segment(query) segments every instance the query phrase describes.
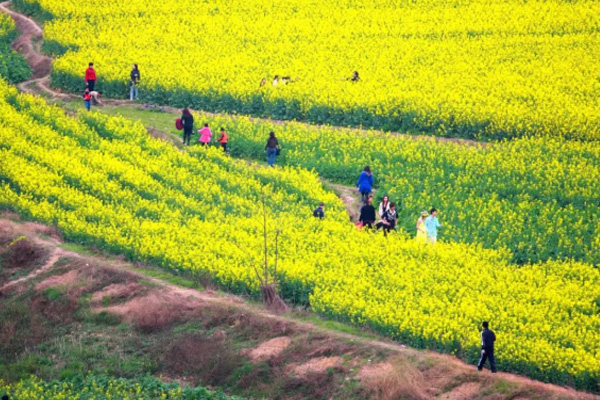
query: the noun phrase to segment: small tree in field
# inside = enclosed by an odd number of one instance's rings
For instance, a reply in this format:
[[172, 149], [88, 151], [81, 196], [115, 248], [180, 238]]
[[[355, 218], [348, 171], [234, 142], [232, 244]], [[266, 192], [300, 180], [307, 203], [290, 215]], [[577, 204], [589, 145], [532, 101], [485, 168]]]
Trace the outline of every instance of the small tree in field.
[[[277, 270], [280, 229], [275, 229], [275, 251], [272, 271], [269, 265], [268, 231], [267, 224], [267, 218], [266, 201], [264, 195], [261, 198], [263, 217], [264, 262], [257, 262], [253, 263], [253, 267], [260, 284], [260, 289], [263, 303], [271, 310], [280, 313], [289, 312], [289, 308], [277, 293]], [[249, 258], [254, 259], [247, 251], [236, 244]]]

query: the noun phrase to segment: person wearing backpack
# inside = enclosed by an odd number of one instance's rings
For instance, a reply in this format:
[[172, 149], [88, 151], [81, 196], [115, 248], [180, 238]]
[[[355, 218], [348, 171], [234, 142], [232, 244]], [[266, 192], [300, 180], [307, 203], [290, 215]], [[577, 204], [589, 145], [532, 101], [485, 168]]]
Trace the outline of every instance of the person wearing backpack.
[[192, 114], [188, 108], [183, 108], [182, 115], [180, 119], [183, 126], [184, 135], [183, 138], [183, 143], [189, 146], [191, 137], [193, 131], [194, 119]]

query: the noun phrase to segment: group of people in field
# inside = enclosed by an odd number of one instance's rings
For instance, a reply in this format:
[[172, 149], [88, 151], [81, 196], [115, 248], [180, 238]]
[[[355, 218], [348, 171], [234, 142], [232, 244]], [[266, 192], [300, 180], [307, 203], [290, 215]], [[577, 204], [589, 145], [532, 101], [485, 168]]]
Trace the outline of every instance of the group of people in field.
[[[85, 108], [90, 111], [92, 105], [97, 105], [102, 104], [100, 98], [103, 92], [96, 90], [97, 79], [98, 80], [94, 64], [90, 62], [85, 72], [85, 87], [83, 95]], [[133, 64], [132, 69], [130, 72], [130, 100], [132, 101], [139, 98], [139, 83], [141, 79], [141, 75], [138, 64]]]

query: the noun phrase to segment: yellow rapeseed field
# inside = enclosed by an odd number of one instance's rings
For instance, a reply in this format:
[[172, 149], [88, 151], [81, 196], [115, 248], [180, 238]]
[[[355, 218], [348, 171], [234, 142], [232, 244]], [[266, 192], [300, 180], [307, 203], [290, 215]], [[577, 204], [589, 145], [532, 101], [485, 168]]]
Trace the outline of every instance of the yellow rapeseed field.
[[[480, 322], [488, 318], [499, 335], [497, 350], [500, 368], [548, 381], [568, 384], [597, 392], [600, 375], [600, 271], [589, 264], [567, 261], [552, 261], [515, 267], [510, 261], [510, 252], [484, 249], [477, 245], [444, 242], [428, 247], [400, 234], [391, 234], [386, 241], [381, 235], [357, 231], [348, 220], [339, 198], [322, 188], [315, 173], [292, 167], [264, 168], [226, 157], [216, 149], [195, 148], [184, 153], [166, 143], [150, 138], [141, 124], [86, 111], [73, 118], [40, 99], [22, 94], [0, 81], [0, 207], [8, 207], [29, 218], [57, 226], [67, 239], [124, 254], [133, 259], [151, 261], [172, 269], [211, 274], [222, 286], [241, 292], [256, 293], [258, 284], [252, 268], [261, 258], [261, 196], [267, 198], [270, 238], [276, 227], [282, 230], [278, 276], [282, 295], [290, 301], [305, 302], [324, 315], [366, 325], [410, 345], [448, 352], [472, 362], [478, 355]], [[312, 219], [312, 210], [319, 200], [328, 203], [326, 220]]]
[[[148, 101], [215, 111], [226, 111], [344, 125], [361, 125], [392, 130], [416, 130], [438, 135], [497, 139], [532, 134], [600, 140], [600, 66], [598, 62], [600, 3], [594, 0], [565, 1], [559, 0], [372, 0], [257, 0], [87, 0], [84, 7], [78, 0], [14, 0], [18, 7], [46, 18], [44, 49], [61, 55], [54, 65], [53, 84], [74, 91], [83, 91], [83, 73], [89, 61], [96, 62], [100, 86], [110, 96], [126, 96], [131, 63], [139, 63], [142, 74], [142, 98]], [[289, 76], [294, 82], [272, 86], [273, 76]], [[362, 79], [355, 84], [347, 80], [356, 69]]]

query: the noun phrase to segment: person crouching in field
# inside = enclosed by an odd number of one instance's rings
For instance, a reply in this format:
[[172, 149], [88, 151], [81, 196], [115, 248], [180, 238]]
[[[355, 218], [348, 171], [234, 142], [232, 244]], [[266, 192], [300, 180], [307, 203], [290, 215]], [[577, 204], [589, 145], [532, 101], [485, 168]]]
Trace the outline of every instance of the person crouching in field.
[[356, 185], [361, 195], [362, 204], [366, 204], [367, 199], [371, 195], [373, 182], [373, 176], [371, 170], [369, 166], [366, 166], [359, 177]]
[[490, 329], [488, 321], [483, 321], [482, 325], [481, 340], [482, 345], [481, 348], [481, 357], [479, 362], [477, 366], [477, 370], [481, 371], [486, 361], [489, 360], [490, 368], [492, 373], [496, 373], [496, 369], [494, 353], [494, 343], [496, 339], [495, 333]]
[[383, 228], [385, 236], [388, 232], [395, 229], [398, 216], [395, 203], [391, 202], [388, 209], [383, 213], [381, 221], [376, 224], [377, 231], [378, 229]]
[[86, 88], [83, 94], [84, 104], [87, 111], [90, 111], [91, 107], [91, 103], [92, 97], [89, 88]]
[[362, 223], [362, 225], [372, 229], [372, 226], [375, 221], [375, 209], [372, 204], [373, 196], [369, 195], [367, 198], [366, 203], [361, 209], [359, 220], [360, 223]]
[[313, 217], [317, 218], [322, 219], [325, 217], [324, 208], [324, 203], [320, 202], [318, 208], [313, 211]]
[[202, 146], [207, 146], [207, 144], [211, 142], [212, 138], [212, 132], [209, 127], [209, 123], [205, 123], [203, 128], [197, 131], [200, 135], [200, 139], [199, 140]]
[[228, 136], [224, 128], [221, 128], [220, 131], [220, 136], [218, 139], [218, 141], [224, 152], [227, 154], [227, 150]]
[[182, 111], [181, 122], [183, 126], [184, 134], [183, 139], [183, 143], [189, 146], [194, 124], [194, 119], [192, 114], [188, 108], [184, 108]]

